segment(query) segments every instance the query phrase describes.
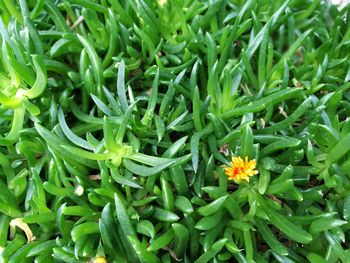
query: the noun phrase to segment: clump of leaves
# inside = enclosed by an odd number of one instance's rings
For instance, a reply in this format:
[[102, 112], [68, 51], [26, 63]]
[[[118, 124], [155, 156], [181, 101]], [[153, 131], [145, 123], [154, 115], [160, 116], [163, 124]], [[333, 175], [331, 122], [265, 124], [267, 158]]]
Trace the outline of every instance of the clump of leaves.
[[[179, 262], [347, 262], [349, 257], [350, 181], [350, 100], [349, 91], [350, 69], [349, 58], [350, 50], [349, 5], [341, 10], [325, 1], [292, 0], [258, 1], [197, 1], [105, 0], [17, 1], [5, 0], [0, 3], [0, 105], [0, 256], [3, 262]], [[224, 168], [233, 176], [238, 173], [234, 167], [227, 168], [232, 157], [246, 159], [244, 180], [229, 181]]]

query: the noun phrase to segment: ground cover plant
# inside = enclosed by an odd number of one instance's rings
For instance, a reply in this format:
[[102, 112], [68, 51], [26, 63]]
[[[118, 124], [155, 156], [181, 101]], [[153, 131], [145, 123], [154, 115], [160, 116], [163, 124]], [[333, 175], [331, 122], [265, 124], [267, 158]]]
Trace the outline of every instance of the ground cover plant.
[[350, 177], [350, 82], [350, 6], [341, 9], [321, 0], [218, 0], [202, 1], [180, 0], [173, 1], [131, 0], [2, 0], [0, 4], [0, 105], [0, 262], [197, 262], [307, 262], [316, 263], [349, 262]]

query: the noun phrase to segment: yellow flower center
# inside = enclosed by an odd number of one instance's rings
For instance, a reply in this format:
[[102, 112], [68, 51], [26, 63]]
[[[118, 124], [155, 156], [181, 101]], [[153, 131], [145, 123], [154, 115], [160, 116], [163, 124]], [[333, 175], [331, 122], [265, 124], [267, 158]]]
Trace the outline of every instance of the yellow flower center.
[[99, 257], [94, 258], [93, 263], [107, 263], [106, 259], [104, 258], [106, 257], [101, 256]]

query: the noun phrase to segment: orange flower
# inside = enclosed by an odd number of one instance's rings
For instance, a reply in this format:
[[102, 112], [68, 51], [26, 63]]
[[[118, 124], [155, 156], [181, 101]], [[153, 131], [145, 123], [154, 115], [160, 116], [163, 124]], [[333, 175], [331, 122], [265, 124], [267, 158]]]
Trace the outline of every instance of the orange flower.
[[224, 166], [225, 174], [229, 176], [228, 177], [229, 180], [233, 180], [237, 183], [240, 183], [242, 180], [249, 181], [249, 177], [254, 175], [258, 173], [258, 172], [259, 171], [255, 170], [256, 164], [256, 163], [255, 159], [249, 161], [247, 156], [244, 161], [241, 157], [232, 157], [232, 162], [230, 162], [230, 166]]

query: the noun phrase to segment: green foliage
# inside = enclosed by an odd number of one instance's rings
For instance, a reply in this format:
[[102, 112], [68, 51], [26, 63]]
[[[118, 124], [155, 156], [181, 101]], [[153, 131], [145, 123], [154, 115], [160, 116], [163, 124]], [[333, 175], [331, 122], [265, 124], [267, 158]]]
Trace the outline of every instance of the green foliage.
[[[295, 262], [300, 263], [349, 262], [350, 176], [350, 83], [350, 5], [341, 10], [321, 0], [248, 0], [178, 1], [130, 0], [19, 0], [2, 0], [0, 7], [0, 262], [83, 262], [105, 256], [108, 262], [259, 262]], [[222, 166], [231, 162], [231, 155], [256, 159], [259, 174], [238, 185], [228, 180]]]

